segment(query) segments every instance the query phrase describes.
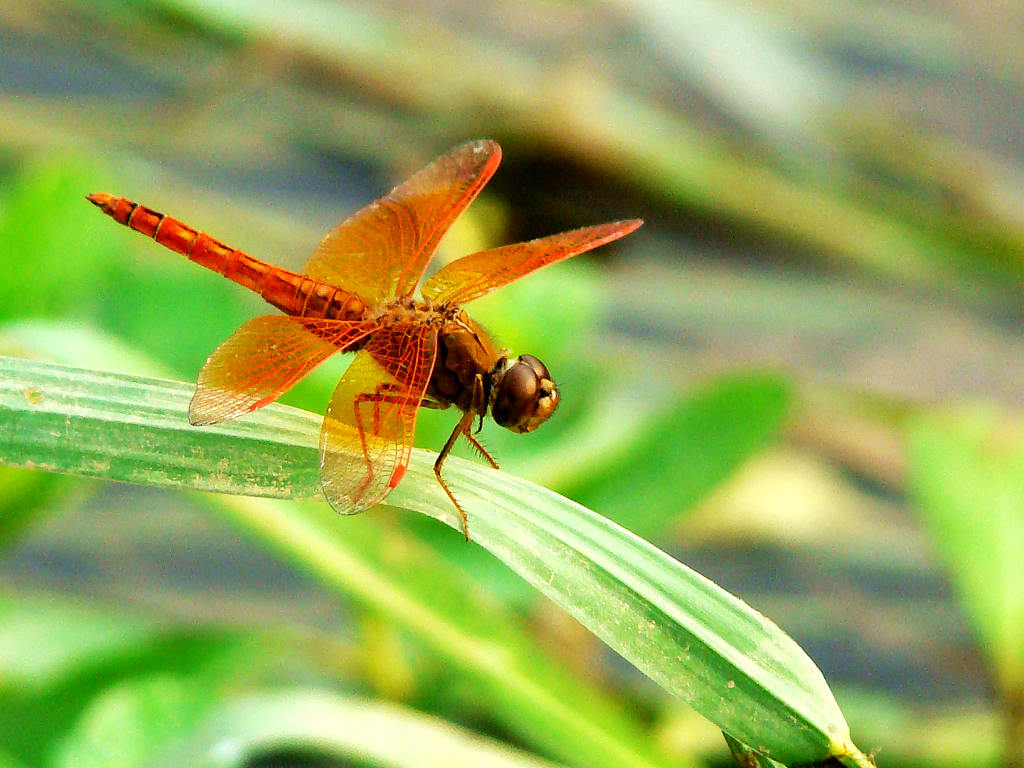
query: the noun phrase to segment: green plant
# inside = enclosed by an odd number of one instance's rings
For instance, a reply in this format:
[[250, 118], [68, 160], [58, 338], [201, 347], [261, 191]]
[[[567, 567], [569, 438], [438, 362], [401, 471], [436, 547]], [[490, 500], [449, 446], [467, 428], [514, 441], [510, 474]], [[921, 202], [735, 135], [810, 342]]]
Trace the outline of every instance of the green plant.
[[[474, 539], [582, 622], [665, 689], [683, 698], [733, 737], [784, 763], [811, 763], [836, 758], [850, 765], [868, 765], [868, 759], [853, 746], [843, 717], [816, 667], [783, 632], [743, 603], [623, 529], [542, 488], [460, 460], [451, 467], [451, 479], [469, 511]], [[191, 388], [187, 385], [2, 358], [0, 398], [0, 463], [137, 483], [286, 498], [315, 497], [317, 416], [281, 406], [270, 407], [250, 418], [206, 429], [190, 429], [181, 417]], [[580, 693], [556, 668], [540, 661], [525, 639], [509, 642], [516, 631], [459, 608], [466, 599], [457, 582], [424, 584], [405, 578], [409, 563], [388, 562], [384, 542], [371, 528], [336, 519], [322, 505], [306, 506], [224, 497], [216, 504], [228, 517], [317, 579], [401, 624], [494, 693], [496, 706], [523, 735], [571, 759], [593, 765], [660, 764], [657, 757], [646, 758], [627, 721]], [[387, 501], [456, 524], [450, 506], [432, 478], [430, 455], [417, 450], [407, 478]]]

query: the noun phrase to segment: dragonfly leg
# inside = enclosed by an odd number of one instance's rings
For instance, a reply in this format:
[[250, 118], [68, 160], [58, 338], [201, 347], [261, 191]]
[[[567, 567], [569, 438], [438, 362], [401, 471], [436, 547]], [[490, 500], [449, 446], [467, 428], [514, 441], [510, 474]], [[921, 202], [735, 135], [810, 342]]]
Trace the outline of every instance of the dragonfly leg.
[[501, 469], [496, 461], [484, 447], [473, 435], [471, 431], [467, 429], [464, 435], [478, 453], [495, 469]]
[[[472, 400], [472, 411], [479, 415], [480, 423], [476, 431], [478, 434], [482, 427], [483, 417], [486, 412], [487, 405], [484, 393], [482, 376], [478, 374], [474, 380]], [[481, 456], [488, 461], [494, 469], [500, 469], [497, 462], [474, 436], [471, 427], [471, 418], [463, 433], [466, 438]]]
[[433, 468], [437, 480], [461, 516], [462, 530], [467, 542], [471, 540], [468, 529], [468, 518], [466, 513], [443, 478], [441, 472], [443, 464], [460, 434], [467, 434], [472, 423], [474, 415], [472, 411], [465, 411], [439, 453]]

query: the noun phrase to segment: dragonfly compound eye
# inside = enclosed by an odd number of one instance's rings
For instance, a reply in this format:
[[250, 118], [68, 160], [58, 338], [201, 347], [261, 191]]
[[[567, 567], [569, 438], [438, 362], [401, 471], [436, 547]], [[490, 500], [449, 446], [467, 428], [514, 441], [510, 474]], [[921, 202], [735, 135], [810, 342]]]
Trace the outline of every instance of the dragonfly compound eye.
[[536, 358], [530, 355], [522, 355], [504, 371], [497, 383], [492, 408], [492, 416], [498, 424], [518, 433], [531, 432], [546, 420], [557, 407], [559, 395], [546, 367]]

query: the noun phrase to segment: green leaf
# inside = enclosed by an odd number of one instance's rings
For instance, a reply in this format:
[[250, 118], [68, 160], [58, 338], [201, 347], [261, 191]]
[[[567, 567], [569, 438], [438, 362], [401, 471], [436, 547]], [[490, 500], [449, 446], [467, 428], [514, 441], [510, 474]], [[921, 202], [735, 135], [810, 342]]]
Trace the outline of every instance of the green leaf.
[[13, 756], [9, 754], [0, 747], [0, 768], [27, 768], [26, 764], [19, 761]]
[[[282, 658], [288, 658], [288, 668], [298, 675], [322, 668], [322, 644], [315, 652], [286, 629], [254, 627], [240, 631], [191, 623], [182, 625], [166, 619], [126, 616], [105, 605], [87, 607], [42, 596], [27, 600], [0, 600], [0, 744], [12, 755], [38, 766], [40, 756], [53, 753], [59, 744], [79, 755], [104, 747], [99, 731], [117, 729], [109, 724], [112, 701], [121, 712], [148, 713], [166, 725], [169, 718], [159, 713], [160, 691], [169, 684], [168, 702], [177, 697], [176, 686], [167, 683], [167, 679], [185, 679], [200, 699], [213, 697], [210, 691], [233, 695], [280, 672]], [[146, 739], [147, 749], [188, 727], [191, 720], [181, 720], [176, 730], [154, 724], [125, 731]], [[145, 707], [134, 706], [147, 696], [136, 696], [138, 686], [153, 692], [153, 701]], [[128, 748], [132, 745], [111, 743], [106, 747]], [[110, 765], [105, 759], [91, 764]]]
[[99, 612], [52, 600], [25, 602], [0, 599], [0, 721], [0, 743], [14, 755], [38, 765], [39, 756], [49, 753], [53, 743], [78, 716], [82, 708], [108, 680], [128, 668], [136, 667], [142, 658], [156, 654], [159, 631], [156, 622]]
[[971, 620], [992, 665], [997, 684], [1004, 695], [1019, 697], [1024, 689], [1024, 547], [1024, 435], [1003, 416], [994, 412], [963, 412], [953, 415], [923, 417], [910, 426], [908, 436], [910, 493], [936, 547], [947, 564], [962, 606]]
[[[414, 541], [382, 536], [367, 515], [340, 521], [325, 504], [303, 506], [220, 495], [206, 497], [211, 506], [328, 585], [403, 625], [485, 689], [496, 714], [534, 743], [595, 766], [633, 766], [651, 768], [664, 764], [637, 723], [595, 689], [589, 689], [540, 654], [513, 622], [469, 589], [465, 581]], [[206, 489], [228, 492], [240, 490], [238, 469], [245, 466], [246, 492], [295, 497], [319, 494], [316, 442], [320, 418], [279, 405], [252, 415], [248, 439], [238, 432], [241, 422], [211, 430], [187, 427], [186, 410], [192, 386], [106, 374], [0, 357], [0, 462], [179, 488], [195, 483]], [[428, 465], [419, 458], [420, 483], [438, 491]]]
[[781, 764], [759, 753], [725, 733], [726, 742], [737, 765], [741, 768], [779, 768]]
[[132, 768], [148, 765], [174, 741], [181, 738], [211, 705], [211, 693], [205, 686], [192, 684], [170, 676], [156, 676], [130, 680], [114, 685], [103, 693], [86, 708], [78, 722], [64, 738], [54, 762], [55, 768], [92, 768], [99, 765], [108, 768]]
[[349, 758], [355, 762], [399, 768], [449, 768], [456, 765], [502, 768], [556, 768], [553, 764], [468, 732], [449, 723], [399, 706], [376, 703], [315, 690], [300, 689], [253, 695], [222, 706], [209, 713], [189, 737], [186, 745], [154, 763], [167, 766], [205, 766], [209, 768], [241, 768], [274, 752], [299, 752], [324, 760]]
[[[586, 509], [533, 484], [470, 462], [453, 460], [446, 464], [446, 476], [469, 514], [472, 537], [559, 604], [660, 685], [687, 702], [735, 738], [784, 763], [809, 763], [835, 756], [851, 764], [868, 764], [851, 742], [847, 726], [820, 672], [788, 635], [744, 603], [644, 541]], [[276, 405], [229, 424], [203, 429], [187, 428], [185, 414], [191, 386], [91, 372], [4, 358], [0, 362], [0, 463], [162, 485], [288, 497], [308, 497], [316, 493], [318, 417]], [[561, 698], [523, 658], [500, 653], [484, 634], [464, 631], [383, 580], [359, 550], [347, 549], [338, 530], [356, 528], [356, 520], [331, 519], [321, 509], [239, 501], [231, 505], [237, 520], [327, 582], [356, 592], [388, 614], [402, 619], [465, 669], [492, 682], [509, 706], [531, 707], [534, 724], [563, 724], [578, 736], [589, 728], [578, 716], [586, 701]], [[432, 477], [433, 454], [416, 450], [405, 481], [389, 496], [387, 504], [406, 507], [458, 526], [457, 514]], [[622, 748], [621, 736], [590, 728], [591, 764], [642, 764]], [[432, 599], [443, 602], [442, 588]]]
[[[69, 677], [80, 673], [83, 668], [112, 663], [115, 658], [121, 655], [138, 653], [139, 649], [154, 640], [157, 633], [154, 622], [118, 616], [103, 615], [67, 604], [49, 603], [24, 604], [0, 601], [0, 688], [37, 691], [60, 684]], [[60, 627], [74, 626], [75, 632], [62, 633]]]
[[290, 409], [263, 410], [256, 419], [241, 420], [230, 427], [192, 428], [184, 416], [194, 385], [151, 379], [98, 373], [0, 357], [0, 380], [4, 401], [0, 416], [4, 436], [0, 449], [0, 464], [151, 485], [288, 498], [313, 498], [320, 497], [315, 440], [310, 445], [311, 414]]

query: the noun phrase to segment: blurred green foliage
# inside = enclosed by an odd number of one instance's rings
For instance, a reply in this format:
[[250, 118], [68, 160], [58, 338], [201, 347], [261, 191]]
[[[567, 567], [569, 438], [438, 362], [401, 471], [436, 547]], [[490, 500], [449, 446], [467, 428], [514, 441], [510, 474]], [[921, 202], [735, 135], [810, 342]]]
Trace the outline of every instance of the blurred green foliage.
[[[561, 491], [685, 559], [692, 558], [800, 638], [835, 689], [857, 740], [887, 765], [1019, 765], [1024, 761], [1021, 418], [1024, 233], [1021, 206], [1019, 9], [992, 4], [989, 17], [947, 4], [642, 2], [620, 6], [560, 4], [350, 4], [167, 0], [139, 3], [29, 3], [0, 12], [0, 354], [190, 381], [214, 346], [262, 307], [256, 298], [101, 217], [82, 198], [92, 190], [128, 194], [264, 258], [296, 268], [329, 226], [447, 147], [477, 135], [499, 138], [507, 156], [493, 183], [444, 245], [440, 257], [604, 220], [643, 215], [647, 227], [611, 249], [540, 272], [473, 305], [474, 314], [510, 349], [538, 354], [555, 373], [565, 397], [556, 419], [532, 436], [515, 436], [488, 425], [481, 437], [506, 468]], [[491, 625], [494, 663], [516, 653], [553, 673], [550, 700], [579, 715], [576, 736], [498, 686], [453, 669], [437, 646], [348, 590], [312, 579], [259, 528], [258, 505], [248, 525], [210, 501], [0, 466], [0, 766], [242, 764], [300, 752], [303, 760], [425, 765], [428, 748], [398, 756], [366, 750], [407, 734], [464, 764], [537, 764], [527, 748], [570, 763], [598, 765], [581, 726], [618, 722], [613, 738], [641, 764], [720, 764], [730, 759], [719, 734], [680, 716], [671, 699], [632, 675], [486, 552], [422, 516], [381, 511], [331, 522], [408, 579], [406, 595], [432, 595], [438, 626]], [[329, 361], [284, 400], [321, 413], [345, 361]], [[408, 709], [381, 712], [377, 727], [338, 734], [335, 724], [383, 698], [435, 716], [425, 730]], [[423, 413], [416, 444], [436, 449], [451, 430], [453, 413]], [[480, 745], [450, 723], [494, 738]]]
[[931, 414], [914, 422], [909, 434], [910, 488], [936, 547], [947, 566], [959, 598], [978, 635], [993, 672], [993, 682], [1009, 713], [1016, 707], [1024, 687], [1024, 599], [1024, 516], [1024, 446], [1019, 421], [1009, 422], [991, 409], [961, 408], [949, 413]]

